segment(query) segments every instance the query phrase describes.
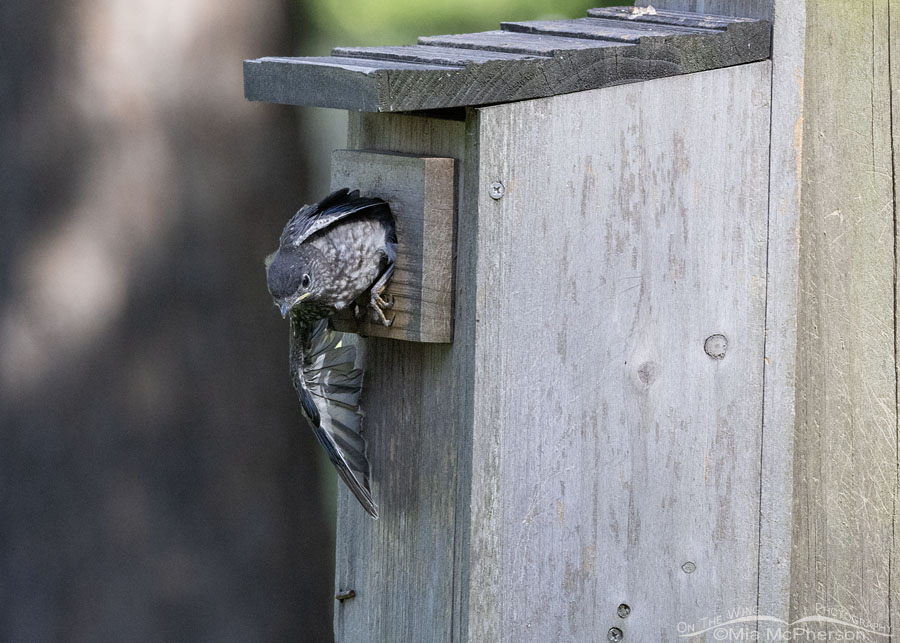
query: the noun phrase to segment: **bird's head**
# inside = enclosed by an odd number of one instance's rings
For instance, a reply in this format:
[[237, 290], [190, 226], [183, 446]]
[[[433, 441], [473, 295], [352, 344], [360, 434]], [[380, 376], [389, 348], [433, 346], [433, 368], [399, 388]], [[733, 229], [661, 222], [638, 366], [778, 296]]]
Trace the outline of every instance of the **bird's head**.
[[266, 259], [267, 279], [268, 289], [283, 317], [293, 308], [304, 303], [314, 303], [319, 299], [324, 287], [325, 266], [324, 257], [315, 247], [302, 245], [298, 247], [281, 247]]

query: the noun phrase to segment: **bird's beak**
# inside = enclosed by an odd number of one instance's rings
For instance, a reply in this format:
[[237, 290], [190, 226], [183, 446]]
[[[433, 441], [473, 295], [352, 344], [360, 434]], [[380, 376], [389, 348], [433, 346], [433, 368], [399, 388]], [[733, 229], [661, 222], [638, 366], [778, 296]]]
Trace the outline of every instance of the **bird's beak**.
[[290, 309], [302, 301], [306, 298], [312, 294], [310, 292], [306, 292], [291, 302], [289, 303], [283, 303], [279, 304], [279, 308], [283, 318], [285, 318]]

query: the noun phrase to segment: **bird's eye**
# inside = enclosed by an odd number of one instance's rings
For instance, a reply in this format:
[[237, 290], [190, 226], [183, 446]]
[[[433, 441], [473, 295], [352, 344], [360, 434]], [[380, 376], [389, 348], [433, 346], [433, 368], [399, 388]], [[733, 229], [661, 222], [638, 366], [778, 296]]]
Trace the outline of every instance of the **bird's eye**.
[[304, 274], [301, 280], [301, 284], [302, 288], [307, 289], [309, 288], [311, 281], [310, 277], [308, 274]]

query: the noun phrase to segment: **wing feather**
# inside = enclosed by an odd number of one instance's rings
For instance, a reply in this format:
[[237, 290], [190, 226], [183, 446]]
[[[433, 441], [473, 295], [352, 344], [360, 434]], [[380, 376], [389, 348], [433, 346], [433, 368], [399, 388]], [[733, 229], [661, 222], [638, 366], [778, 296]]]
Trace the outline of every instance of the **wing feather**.
[[341, 478], [368, 513], [378, 519], [378, 510], [371, 493], [366, 445], [362, 432], [363, 413], [359, 403], [363, 380], [364, 353], [355, 336], [338, 333], [330, 329], [326, 319], [311, 323], [303, 322], [296, 313], [291, 313], [292, 373], [304, 413], [319, 443], [325, 450]]
[[351, 192], [348, 188], [342, 188], [330, 194], [316, 204], [304, 205], [289, 221], [281, 235], [280, 242], [281, 247], [296, 247], [314, 233], [349, 215], [359, 213], [371, 208], [379, 208], [387, 205], [383, 200], [376, 198], [360, 197], [358, 189]]

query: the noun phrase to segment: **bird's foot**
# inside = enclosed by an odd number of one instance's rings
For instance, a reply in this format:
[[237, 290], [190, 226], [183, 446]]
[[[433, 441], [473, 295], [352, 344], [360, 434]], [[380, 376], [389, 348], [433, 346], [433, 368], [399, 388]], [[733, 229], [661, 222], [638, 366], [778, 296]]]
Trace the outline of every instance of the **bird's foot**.
[[384, 310], [393, 308], [394, 304], [394, 299], [390, 296], [383, 298], [380, 292], [373, 292], [370, 301], [370, 308], [376, 313], [378, 322], [387, 327], [391, 326], [393, 322], [393, 319], [388, 320], [384, 314]]
[[394, 307], [395, 301], [394, 297], [391, 295], [382, 295], [384, 288], [377, 293], [373, 293], [373, 299], [377, 305], [383, 309], [391, 309]]

